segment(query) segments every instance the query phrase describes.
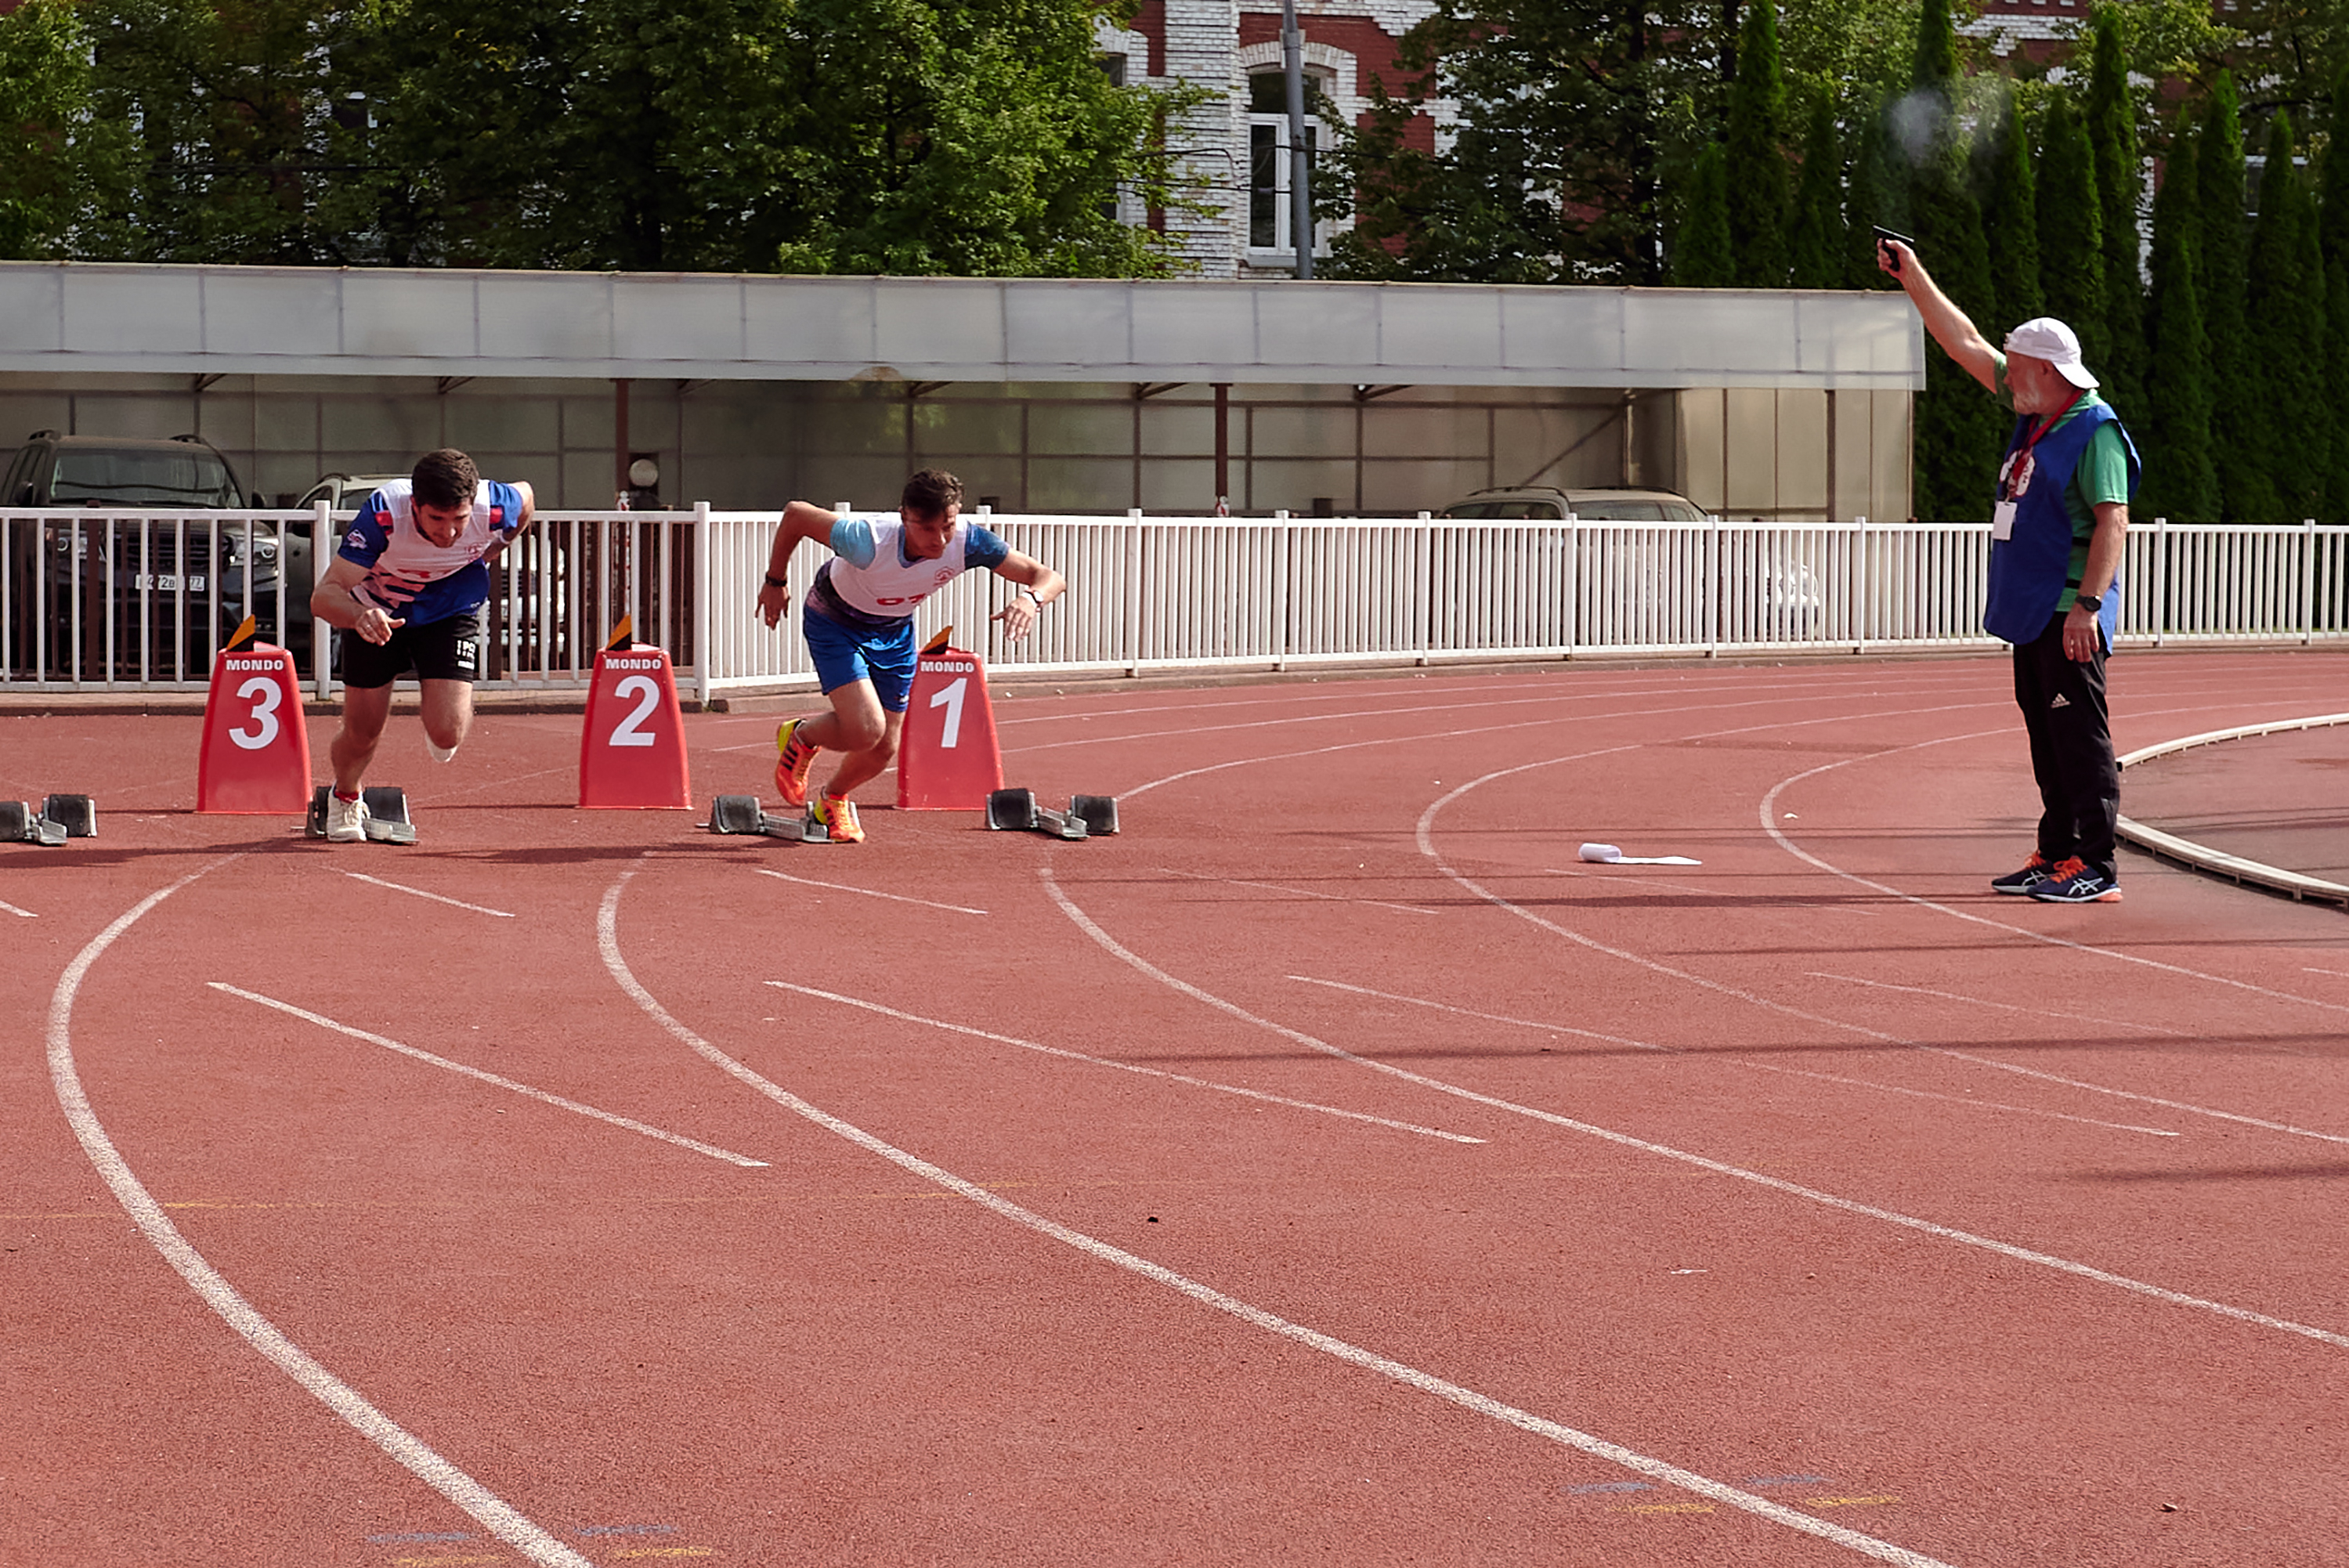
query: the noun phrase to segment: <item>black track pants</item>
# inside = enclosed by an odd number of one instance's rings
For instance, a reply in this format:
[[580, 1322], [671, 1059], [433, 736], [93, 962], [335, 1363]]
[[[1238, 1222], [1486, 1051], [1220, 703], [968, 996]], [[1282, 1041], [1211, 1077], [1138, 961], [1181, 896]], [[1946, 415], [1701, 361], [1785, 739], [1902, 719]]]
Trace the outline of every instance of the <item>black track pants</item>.
[[2119, 799], [2119, 772], [2110, 738], [2106, 676], [2106, 652], [2100, 642], [2095, 659], [2083, 663], [2066, 656], [2063, 645], [2064, 615], [2058, 614], [2037, 639], [2013, 648], [2014, 692], [2027, 729], [2033, 769], [2044, 808], [2038, 830], [2038, 851], [2053, 863], [2075, 855], [2108, 880], [2116, 881], [2116, 833]]

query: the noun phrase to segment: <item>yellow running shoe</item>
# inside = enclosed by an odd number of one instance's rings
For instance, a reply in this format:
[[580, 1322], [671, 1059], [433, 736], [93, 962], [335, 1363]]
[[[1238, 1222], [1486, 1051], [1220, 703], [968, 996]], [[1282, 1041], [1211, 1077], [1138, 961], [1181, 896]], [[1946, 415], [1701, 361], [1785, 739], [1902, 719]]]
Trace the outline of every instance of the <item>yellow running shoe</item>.
[[810, 720], [800, 718], [784, 722], [778, 729], [779, 759], [775, 772], [775, 781], [785, 804], [793, 807], [804, 806], [808, 800], [810, 774], [819, 748], [799, 739], [799, 730]]
[[827, 826], [829, 841], [839, 843], [862, 842], [865, 837], [854, 801], [844, 797], [823, 793], [816, 799], [811, 810], [814, 818]]

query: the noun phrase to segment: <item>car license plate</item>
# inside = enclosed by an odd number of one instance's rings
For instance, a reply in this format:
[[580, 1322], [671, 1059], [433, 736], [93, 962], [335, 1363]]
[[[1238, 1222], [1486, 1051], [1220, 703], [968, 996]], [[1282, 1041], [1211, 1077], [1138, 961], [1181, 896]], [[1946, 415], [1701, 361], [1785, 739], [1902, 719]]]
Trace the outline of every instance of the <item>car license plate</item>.
[[[177, 592], [181, 584], [181, 579], [177, 574], [134, 574], [132, 584], [135, 591], [170, 593]], [[201, 575], [191, 575], [186, 579], [187, 591], [201, 594], [206, 591], [206, 579]]]

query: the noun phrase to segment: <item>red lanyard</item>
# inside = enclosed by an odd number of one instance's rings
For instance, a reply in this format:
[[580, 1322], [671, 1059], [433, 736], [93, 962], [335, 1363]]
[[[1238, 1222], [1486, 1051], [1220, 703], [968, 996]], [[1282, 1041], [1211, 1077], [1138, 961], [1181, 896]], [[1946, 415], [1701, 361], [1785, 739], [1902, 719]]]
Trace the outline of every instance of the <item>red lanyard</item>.
[[2013, 477], [2019, 469], [2027, 475], [2033, 463], [2033, 449], [2052, 429], [2075, 408], [2085, 395], [2085, 390], [2079, 392], [2060, 410], [2051, 415], [2009, 458], [2001, 473], [2000, 500], [2011, 500], [2014, 494]]

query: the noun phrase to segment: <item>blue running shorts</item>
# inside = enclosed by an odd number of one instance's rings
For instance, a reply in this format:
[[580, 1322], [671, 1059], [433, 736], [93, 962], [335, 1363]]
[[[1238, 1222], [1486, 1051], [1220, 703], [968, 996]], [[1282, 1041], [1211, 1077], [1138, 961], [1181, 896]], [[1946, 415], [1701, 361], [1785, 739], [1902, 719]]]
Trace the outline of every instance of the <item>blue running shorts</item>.
[[908, 616], [891, 630], [865, 634], [842, 624], [819, 613], [803, 611], [802, 617], [803, 634], [824, 694], [861, 680], [871, 680], [885, 712], [905, 713], [918, 655], [912, 617]]

